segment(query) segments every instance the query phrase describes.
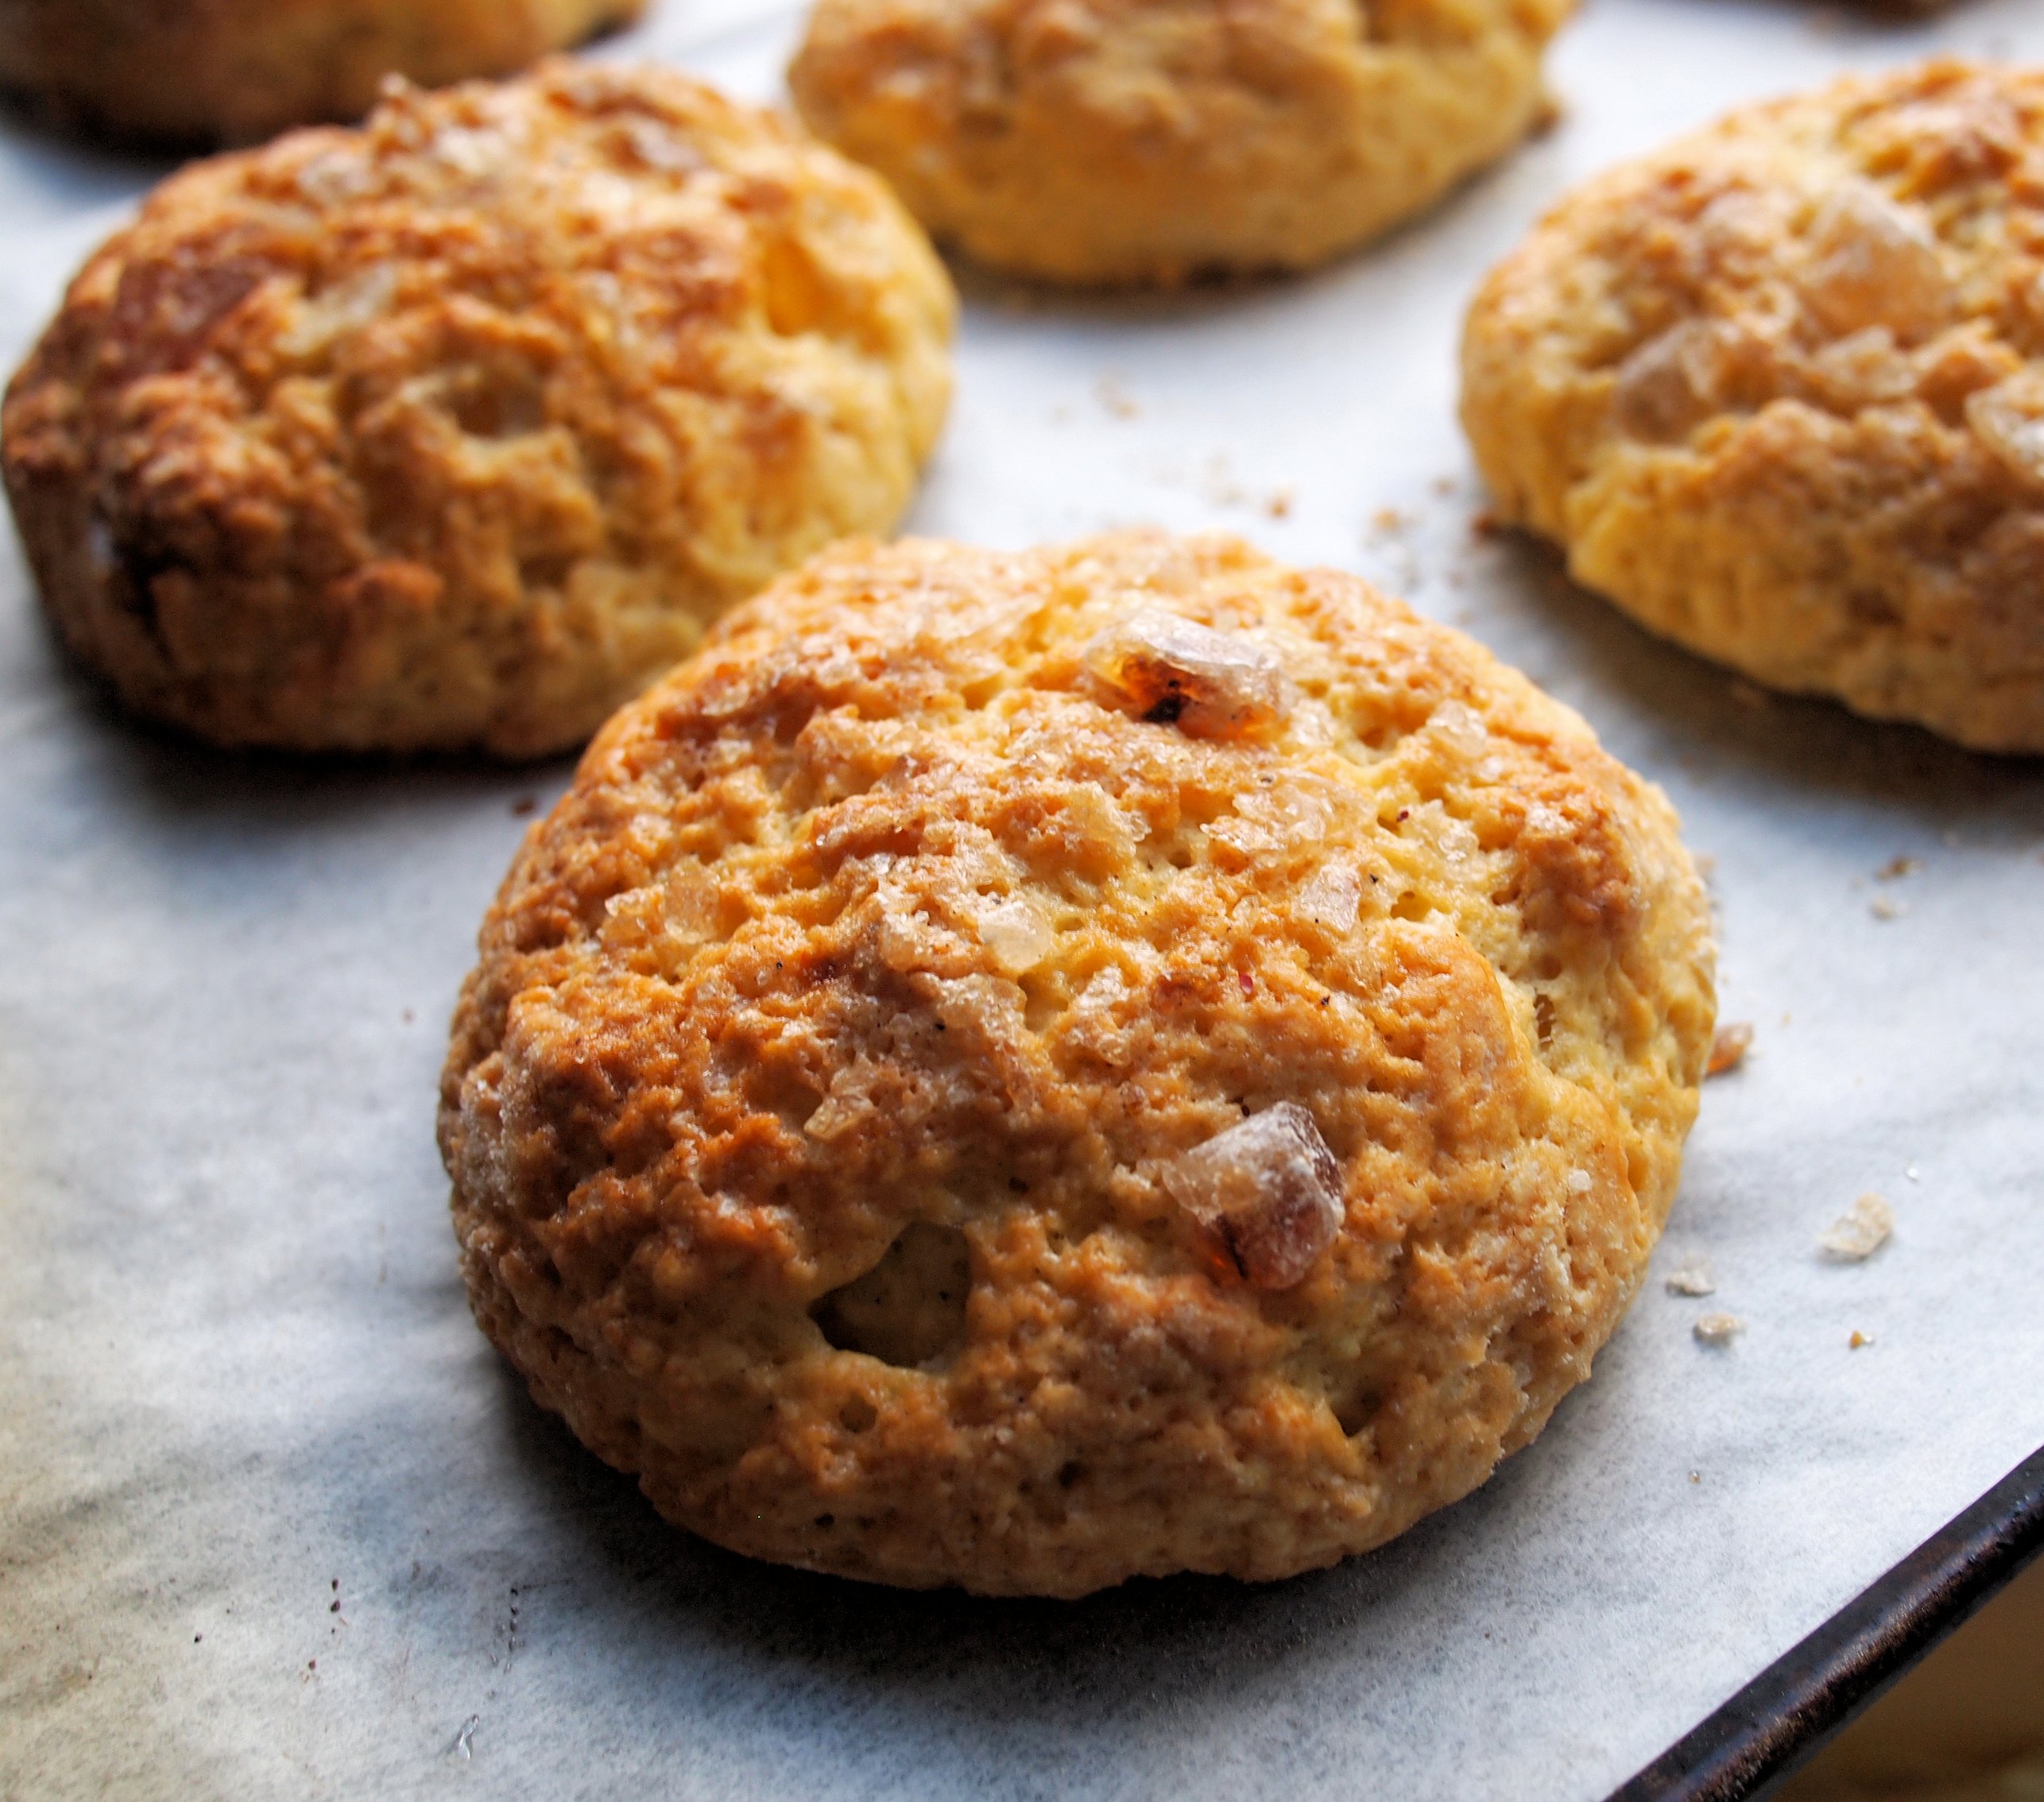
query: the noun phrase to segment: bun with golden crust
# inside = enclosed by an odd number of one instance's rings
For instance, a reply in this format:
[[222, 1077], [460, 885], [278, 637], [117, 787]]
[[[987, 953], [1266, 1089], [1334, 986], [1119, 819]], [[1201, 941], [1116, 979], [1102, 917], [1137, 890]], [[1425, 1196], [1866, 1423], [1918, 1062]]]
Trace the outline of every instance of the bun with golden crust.
[[1593, 181], [1563, 201], [1486, 280], [1466, 323], [1462, 416], [1500, 512], [1562, 545], [1573, 574], [1657, 632], [1781, 689], [1832, 695], [1861, 714], [1914, 721], [1981, 751], [2044, 752], [2044, 71], [1940, 62], [1834, 85], [1742, 112]]
[[1540, 55], [1570, 9], [1567, 0], [820, 0], [788, 78], [799, 108], [819, 134], [885, 173], [932, 233], [991, 266], [1051, 281], [1086, 284], [1172, 284], [1202, 273], [1308, 268], [1361, 243], [1430, 205], [1456, 183], [1510, 149], [1544, 114]]
[[394, 96], [361, 129], [312, 130], [174, 176], [87, 265], [8, 393], [0, 449], [18, 527], [48, 609], [68, 646], [137, 710], [223, 743], [339, 749], [480, 748], [521, 757], [577, 745], [620, 703], [692, 647], [717, 613], [835, 537], [889, 528], [908, 503], [947, 406], [954, 296], [924, 236], [877, 179], [780, 122], [678, 73], [556, 64], [521, 82]]
[[729, 616], [700, 652], [610, 722], [554, 814], [532, 830], [488, 918], [455, 1022], [439, 1119], [464, 1274], [478, 1321], [546, 1405], [679, 1524], [751, 1555], [896, 1584], [1061, 1595], [1183, 1569], [1272, 1580], [1371, 1548], [1481, 1483], [1582, 1379], [1636, 1290], [1671, 1200], [1714, 1015], [1705, 899], [1663, 798], [1600, 750], [1584, 723], [1480, 649], [1342, 574], [1283, 568], [1233, 540], [1132, 535], [1012, 556], [930, 541], [838, 547]]

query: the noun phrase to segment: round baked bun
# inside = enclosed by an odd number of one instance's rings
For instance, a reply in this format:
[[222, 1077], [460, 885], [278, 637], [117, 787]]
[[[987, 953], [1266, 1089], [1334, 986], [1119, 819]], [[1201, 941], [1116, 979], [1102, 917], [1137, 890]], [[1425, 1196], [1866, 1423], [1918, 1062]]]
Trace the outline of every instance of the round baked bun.
[[351, 749], [477, 747], [517, 757], [575, 745], [647, 680], [691, 648], [718, 612], [836, 537], [890, 528], [908, 501], [946, 408], [954, 296], [925, 238], [876, 178], [780, 124], [678, 73], [554, 64], [520, 83], [395, 95], [358, 130], [311, 130], [176, 176], [86, 267], [8, 395], [0, 447], [17, 524], [48, 610], [68, 644], [137, 709], [223, 743]]
[[1093, 285], [1171, 284], [1204, 273], [1307, 268], [1360, 244], [1419, 211], [1516, 142], [1543, 114], [1540, 56], [1572, 0], [820, 0], [788, 79], [799, 108], [818, 133], [885, 174], [931, 232], [990, 266], [1056, 282]]
[[1940, 61], [1750, 109], [1585, 186], [1554, 210], [1484, 284], [1466, 323], [1462, 417], [1499, 512], [1563, 546], [1572, 574], [1656, 632], [1781, 689], [1831, 694], [1864, 715], [1914, 721], [1983, 751], [2044, 752], [2044, 72]]
[[487, 920], [455, 1022], [439, 1121], [466, 1281], [478, 1320], [537, 1396], [676, 1522], [747, 1554], [892, 1584], [1066, 1596], [1183, 1569], [1273, 1580], [1371, 1548], [1470, 1490], [1538, 1432], [1624, 1313], [1670, 1206], [1714, 1014], [1706, 903], [1665, 799], [1601, 751], [1585, 725], [1479, 648], [1341, 573], [1287, 570], [1233, 540], [1132, 535], [1016, 555], [924, 541], [837, 547], [728, 617], [702, 652], [605, 729], [559, 806], [531, 832]]
[[118, 136], [211, 143], [256, 141], [296, 124], [357, 119], [370, 107], [384, 79], [394, 75], [428, 86], [517, 72], [543, 56], [638, 17], [645, 0], [0, 0], [0, 86], [61, 116]]

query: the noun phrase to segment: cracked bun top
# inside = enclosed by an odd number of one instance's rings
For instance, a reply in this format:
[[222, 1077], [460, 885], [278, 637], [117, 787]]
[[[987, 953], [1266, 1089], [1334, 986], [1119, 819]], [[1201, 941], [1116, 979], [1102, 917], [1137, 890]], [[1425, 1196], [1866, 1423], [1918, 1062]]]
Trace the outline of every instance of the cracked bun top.
[[678, 1523], [746, 1553], [885, 1583], [1063, 1595], [1182, 1569], [1274, 1579], [1372, 1547], [1480, 1483], [1581, 1379], [1634, 1293], [1672, 1197], [1715, 1012], [1706, 901], [1664, 798], [1600, 750], [1585, 724], [1478, 648], [1341, 573], [1283, 568], [1234, 540], [1136, 534], [1013, 555], [933, 542], [838, 546], [729, 616], [701, 652], [608, 725], [552, 815], [532, 828], [492, 911], [455, 1023], [439, 1117], [464, 1273], [478, 1319], [536, 1394]]
[[428, 86], [514, 73], [543, 56], [639, 17], [645, 0], [0, 0], [0, 86], [106, 134], [187, 143], [253, 143], [295, 125], [359, 119], [392, 75]]
[[355, 750], [467, 748], [526, 756], [580, 744], [617, 705], [695, 645], [718, 613], [836, 537], [890, 528], [909, 499], [947, 406], [954, 296], [924, 236], [876, 178], [770, 116], [672, 72], [553, 64], [521, 82], [394, 95], [358, 130], [309, 130], [174, 176], [87, 264], [9, 392], [0, 440], [10, 498], [46, 606], [68, 646], [137, 710], [223, 743]]
[[1830, 694], [1863, 714], [1915, 721], [1980, 750], [2044, 752], [2044, 72], [1938, 61], [1752, 108], [1593, 181], [1566, 199], [1487, 280], [1468, 317], [1462, 416], [1500, 511], [1564, 546], [1572, 573], [1659, 632], [1781, 688]]
[[1568, 0], [819, 0], [788, 79], [799, 108], [819, 134], [885, 173], [929, 229], [989, 265], [1049, 280], [1086, 284], [1174, 284], [1206, 272], [1306, 268], [1356, 246], [1429, 205], [1458, 180], [1505, 153], [1543, 116], [1541, 53], [1570, 10]]

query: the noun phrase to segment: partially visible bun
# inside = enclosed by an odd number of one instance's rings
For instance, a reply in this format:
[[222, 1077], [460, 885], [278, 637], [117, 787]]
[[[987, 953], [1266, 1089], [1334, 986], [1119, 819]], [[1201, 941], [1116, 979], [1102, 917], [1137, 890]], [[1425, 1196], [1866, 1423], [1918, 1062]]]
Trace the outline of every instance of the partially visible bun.
[[395, 75], [432, 87], [469, 78], [505, 75], [641, 14], [645, 0], [0, 0], [0, 85], [107, 134], [228, 145], [257, 141], [293, 125], [356, 120], [370, 109], [385, 79]]
[[801, 112], [819, 135], [885, 174], [931, 231], [988, 265], [1032, 277], [1082, 284], [1173, 284], [1205, 272], [1307, 268], [1361, 243], [1419, 211], [1519, 141], [1543, 113], [1540, 58], [1570, 0], [820, 0], [788, 79]]
[[1498, 512], [1562, 546], [1573, 574], [1657, 632], [1779, 688], [1831, 695], [1864, 715], [1915, 722], [1981, 751], [2044, 752], [2044, 71], [1937, 61], [1751, 107], [1591, 181], [1562, 202], [1485, 280], [1464, 335], [1462, 418]]

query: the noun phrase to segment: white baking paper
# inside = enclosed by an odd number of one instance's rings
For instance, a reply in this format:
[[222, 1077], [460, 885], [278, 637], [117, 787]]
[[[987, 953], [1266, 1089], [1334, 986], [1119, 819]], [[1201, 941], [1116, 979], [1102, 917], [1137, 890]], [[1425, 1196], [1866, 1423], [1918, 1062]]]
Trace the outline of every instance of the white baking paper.
[[[524, 1398], [467, 1318], [431, 1132], [444, 1025], [479, 917], [522, 830], [518, 804], [550, 801], [568, 770], [355, 767], [220, 756], [125, 722], [52, 652], [10, 547], [0, 546], [0, 1785], [6, 1797], [554, 1797], [1594, 1798], [1624, 1779], [2044, 1440], [2044, 771], [1759, 693], [1643, 636], [1521, 546], [1472, 532], [1479, 499], [1452, 419], [1454, 338], [1473, 283], [1566, 184], [1739, 100], [1939, 47], [2044, 57], [2044, 8], [1986, 0], [1909, 26], [1782, 0], [1595, 0], [1556, 47], [1559, 128], [1388, 243], [1315, 277], [1152, 300], [1063, 300], [969, 280], [956, 410], [913, 526], [1009, 546], [1134, 520], [1239, 528], [1278, 555], [1360, 569], [1518, 661], [1674, 795], [1722, 900], [1724, 1015], [1756, 1026], [1745, 1067], [1712, 1084], [1656, 1275], [1584, 1388], [1487, 1488], [1376, 1555], [1282, 1585], [1146, 1582], [1073, 1606], [908, 1595], [750, 1564], [674, 1532]], [[12, 126], [0, 146], [0, 352], [22, 350], [73, 266], [154, 172]], [[757, 96], [774, 92], [795, 16], [740, 0], [659, 0], [651, 23], [602, 52], [669, 55]], [[1818, 1236], [1867, 1189], [1891, 1202], [1893, 1239], [1861, 1265], [1824, 1259]], [[1717, 1279], [1709, 1299], [1670, 1294], [1659, 1279], [1701, 1255]], [[1707, 1311], [1747, 1323], [1721, 1348], [1692, 1336]]]

